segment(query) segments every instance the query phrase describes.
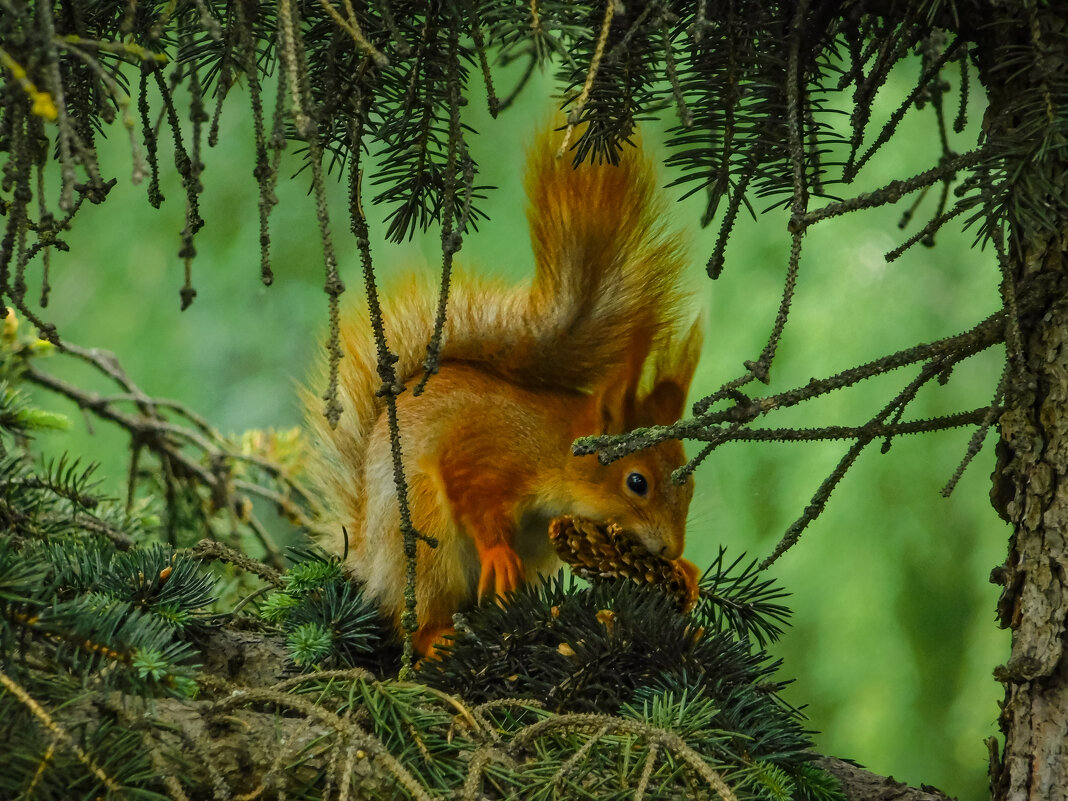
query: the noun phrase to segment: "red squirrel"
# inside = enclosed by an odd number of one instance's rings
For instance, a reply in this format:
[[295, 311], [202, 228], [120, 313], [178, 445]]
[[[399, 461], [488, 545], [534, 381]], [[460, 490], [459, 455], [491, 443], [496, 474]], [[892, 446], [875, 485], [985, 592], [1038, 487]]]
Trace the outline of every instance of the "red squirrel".
[[[693, 479], [676, 485], [670, 475], [685, 462], [681, 442], [669, 441], [602, 466], [596, 456], [572, 456], [571, 443], [578, 437], [673, 423], [680, 418], [701, 345], [699, 324], [685, 320], [687, 297], [677, 286], [684, 261], [680, 238], [665, 225], [665, 201], [656, 188], [654, 169], [638, 148], [627, 150], [619, 164], [572, 165], [569, 158], [557, 158], [551, 134], [543, 134], [530, 153], [527, 170], [528, 215], [536, 269], [531, 286], [516, 287], [458, 272], [451, 291], [439, 372], [430, 378], [422, 395], [405, 392], [398, 397], [398, 415], [412, 520], [417, 530], [438, 540], [436, 549], [420, 542], [417, 553], [415, 649], [425, 656], [451, 631], [453, 614], [560, 568], [547, 534], [550, 519], [566, 513], [599, 522], [615, 521], [653, 553], [677, 562], [695, 586], [698, 569], [681, 557]], [[336, 429], [331, 430], [310, 397], [307, 416], [315, 438], [313, 469], [332, 517], [325, 523], [338, 534], [325, 545], [339, 554], [347, 551], [347, 566], [398, 629], [404, 607], [405, 564], [389, 438], [367, 311], [353, 308], [343, 319], [339, 392], [345, 410]], [[427, 279], [411, 278], [382, 300], [388, 344], [398, 356], [397, 377], [408, 384], [419, 377], [435, 314], [437, 287]]]

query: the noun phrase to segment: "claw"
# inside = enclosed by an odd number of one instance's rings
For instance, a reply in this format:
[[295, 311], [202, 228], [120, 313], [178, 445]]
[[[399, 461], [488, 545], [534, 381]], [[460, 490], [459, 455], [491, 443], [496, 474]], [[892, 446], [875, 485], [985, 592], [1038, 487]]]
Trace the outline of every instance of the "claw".
[[480, 551], [481, 571], [478, 588], [479, 602], [490, 596], [504, 597], [508, 593], [517, 590], [523, 580], [523, 572], [522, 563], [516, 551], [507, 544], [500, 544]]

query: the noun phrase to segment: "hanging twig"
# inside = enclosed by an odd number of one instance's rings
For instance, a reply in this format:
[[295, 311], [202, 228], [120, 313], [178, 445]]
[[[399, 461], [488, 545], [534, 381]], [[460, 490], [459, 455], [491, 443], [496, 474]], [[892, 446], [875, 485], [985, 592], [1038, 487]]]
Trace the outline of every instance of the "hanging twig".
[[[737, 390], [730, 382], [693, 406], [697, 416], [668, 426], [654, 426], [635, 430], [627, 434], [583, 437], [573, 445], [573, 452], [580, 455], [597, 454], [600, 461], [607, 464], [635, 451], [669, 440], [699, 438], [709, 427], [726, 423], [746, 424], [777, 409], [788, 408], [910, 364], [938, 359], [947, 364], [956, 363], [1004, 340], [1005, 311], [998, 311], [968, 331], [930, 344], [921, 344], [883, 357], [823, 379], [812, 379], [805, 385], [766, 397], [750, 398]], [[733, 404], [725, 409], [713, 411], [711, 405], [726, 399], [734, 400]]]
[[362, 176], [361, 160], [363, 129], [363, 112], [362, 99], [357, 99], [355, 119], [350, 128], [350, 220], [361, 260], [370, 320], [376, 346], [378, 371], [382, 383], [376, 395], [383, 399], [386, 408], [394, 477], [406, 564], [405, 610], [400, 618], [405, 631], [403, 659], [401, 677], [409, 678], [414, 668], [414, 649], [413, 636], [418, 627], [415, 591], [417, 543], [421, 541], [434, 548], [438, 541], [417, 531], [412, 522], [408, 500], [408, 483], [404, 472], [397, 407], [397, 398], [406, 388], [393, 369], [398, 357], [388, 348], [378, 290], [370, 249], [368, 227], [362, 204], [361, 188]]
[[581, 120], [581, 114], [592, 90], [601, 61], [604, 55], [608, 37], [618, 0], [606, 0], [605, 12], [602, 24], [593, 55], [590, 62], [582, 91], [575, 99], [567, 116], [567, 125], [563, 139], [557, 151], [557, 158], [561, 158], [570, 145], [575, 128]]
[[[449, 27], [447, 58], [448, 62], [449, 122], [447, 156], [444, 177], [443, 199], [440, 218], [442, 263], [440, 284], [433, 331], [427, 347], [427, 354], [423, 367], [423, 374], [413, 391], [414, 396], [421, 395], [431, 375], [436, 374], [440, 368], [440, 358], [452, 273], [454, 255], [462, 246], [463, 226], [454, 229], [455, 220], [456, 178], [458, 155], [463, 143], [460, 116], [461, 99], [459, 78], [458, 33], [456, 19]], [[466, 188], [469, 209], [472, 188], [469, 182]]]

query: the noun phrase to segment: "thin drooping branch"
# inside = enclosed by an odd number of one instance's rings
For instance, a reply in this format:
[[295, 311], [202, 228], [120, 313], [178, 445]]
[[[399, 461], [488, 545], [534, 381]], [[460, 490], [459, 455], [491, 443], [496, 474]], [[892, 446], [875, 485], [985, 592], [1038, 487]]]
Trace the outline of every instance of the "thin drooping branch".
[[965, 453], [953, 474], [942, 489], [941, 494], [947, 498], [952, 494], [960, 479], [971, 462], [979, 452], [992, 426], [1004, 410], [1002, 405], [1009, 375], [1007, 363], [990, 404], [977, 422], [978, 426], [970, 439]]
[[[231, 28], [237, 38], [247, 82], [254, 127], [256, 162], [254, 173], [258, 188], [259, 239], [262, 283], [267, 287], [273, 284], [274, 276], [270, 260], [270, 234], [268, 218], [278, 201], [273, 189], [278, 176], [277, 162], [273, 163], [268, 156], [269, 144], [265, 128], [262, 91], [257, 60], [256, 43], [250, 31], [251, 22], [248, 18], [249, 0], [237, 0], [234, 6], [235, 23]], [[219, 91], [219, 111], [221, 104], [226, 92]], [[277, 159], [280, 148], [273, 148]], [[229, 58], [223, 66], [230, 66]]]
[[361, 98], [357, 98], [357, 112], [350, 128], [350, 221], [360, 256], [370, 319], [377, 353], [377, 370], [382, 383], [376, 394], [383, 399], [387, 415], [393, 470], [406, 565], [405, 608], [401, 620], [405, 633], [402, 677], [409, 678], [414, 668], [414, 651], [413, 636], [418, 627], [415, 588], [417, 544], [421, 541], [432, 547], [438, 546], [436, 540], [418, 531], [412, 522], [408, 499], [408, 482], [403, 468], [401, 434], [398, 422], [397, 398], [405, 389], [404, 383], [396, 374], [394, 366], [399, 358], [390, 350], [386, 340], [384, 322], [370, 247], [368, 226], [362, 203], [361, 187], [362, 177], [361, 160], [363, 129], [363, 110]]
[[323, 153], [315, 120], [316, 115], [311, 104], [311, 90], [299, 15], [293, 7], [291, 0], [281, 0], [279, 7], [278, 30], [279, 45], [292, 105], [292, 111], [298, 135], [307, 142], [320, 236], [323, 247], [325, 278], [324, 290], [328, 296], [328, 310], [330, 325], [326, 349], [328, 354], [328, 386], [324, 396], [324, 413], [331, 426], [335, 427], [343, 410], [338, 399], [338, 380], [339, 366], [342, 355], [340, 345], [340, 296], [346, 290], [338, 272], [337, 262], [330, 231], [330, 221], [323, 174], [322, 159]]
[[924, 364], [916, 378], [903, 388], [869, 423], [869, 427], [864, 428], [828, 477], [822, 482], [801, 514], [787, 529], [770, 555], [761, 562], [760, 569], [768, 567], [797, 542], [804, 531], [823, 511], [832, 493], [863, 450], [874, 440], [882, 436], [879, 430], [892, 414], [900, 413], [914, 398], [919, 389], [936, 376], [952, 366], [952, 357], [931, 360]]
[[[634, 451], [673, 439], [699, 439], [710, 426], [733, 424], [745, 425], [777, 409], [788, 408], [911, 364], [937, 359], [950, 359], [955, 363], [1004, 341], [1005, 312], [999, 310], [969, 331], [928, 344], [924, 344], [905, 349], [822, 379], [812, 379], [805, 385], [764, 397], [751, 398], [733, 388], [718, 390], [695, 405], [696, 416], [669, 426], [655, 426], [636, 430], [628, 434], [585, 437], [578, 441], [573, 449], [576, 454], [597, 454], [603, 463], [608, 464]], [[734, 403], [721, 410], [711, 410], [712, 405], [729, 399]]]
[[[65, 342], [61, 350], [89, 364], [119, 385], [123, 393], [106, 395], [85, 390], [42, 370], [31, 359], [24, 365], [24, 376], [30, 382], [68, 398], [85, 411], [126, 431], [135, 450], [148, 450], [160, 460], [167, 498], [171, 504], [168, 526], [176, 514], [173, 506], [185, 485], [203, 487], [207, 492], [208, 503], [212, 511], [242, 510], [241, 517], [275, 569], [284, 569], [284, 555], [246, 499], [255, 497], [268, 501], [283, 516], [310, 531], [317, 530], [318, 503], [284, 466], [259, 456], [244, 452], [213, 429], [198, 415], [176, 401], [151, 397], [126, 375], [114, 355], [103, 351], [87, 349]], [[267, 483], [235, 478], [233, 465], [237, 463], [245, 463], [267, 478]], [[131, 469], [127, 505], [132, 504], [137, 485], [137, 471]], [[121, 408], [128, 405], [134, 406], [132, 412]], [[171, 415], [183, 421], [175, 423]]]
[[618, 0], [606, 0], [604, 15], [600, 31], [593, 54], [588, 67], [582, 90], [572, 103], [567, 118], [567, 126], [561, 143], [557, 152], [557, 157], [561, 158], [567, 152], [576, 127], [582, 119], [582, 114], [595, 83], [600, 65], [605, 53], [607, 41], [617, 7]]
[[[456, 172], [461, 149], [466, 163], [469, 159], [464, 144], [460, 121], [461, 94], [458, 74], [459, 64], [457, 23], [454, 19], [449, 30], [448, 43], [449, 120], [447, 158], [444, 177], [444, 199], [441, 218], [441, 240], [442, 262], [439, 295], [432, 334], [428, 343], [423, 375], [413, 390], [414, 395], [421, 395], [431, 375], [436, 374], [440, 368], [440, 358], [452, 273], [454, 254], [461, 249], [466, 219], [454, 231], [456, 198]], [[472, 188], [468, 182], [466, 189], [468, 209]]]

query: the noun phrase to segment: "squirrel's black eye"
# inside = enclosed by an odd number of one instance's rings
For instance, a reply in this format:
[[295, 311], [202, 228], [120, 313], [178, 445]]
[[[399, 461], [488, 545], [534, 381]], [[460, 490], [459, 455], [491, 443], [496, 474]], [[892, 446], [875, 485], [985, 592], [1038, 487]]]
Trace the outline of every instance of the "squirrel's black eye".
[[645, 496], [648, 491], [648, 482], [645, 476], [638, 472], [630, 472], [626, 478], [626, 485], [631, 491], [640, 496]]

